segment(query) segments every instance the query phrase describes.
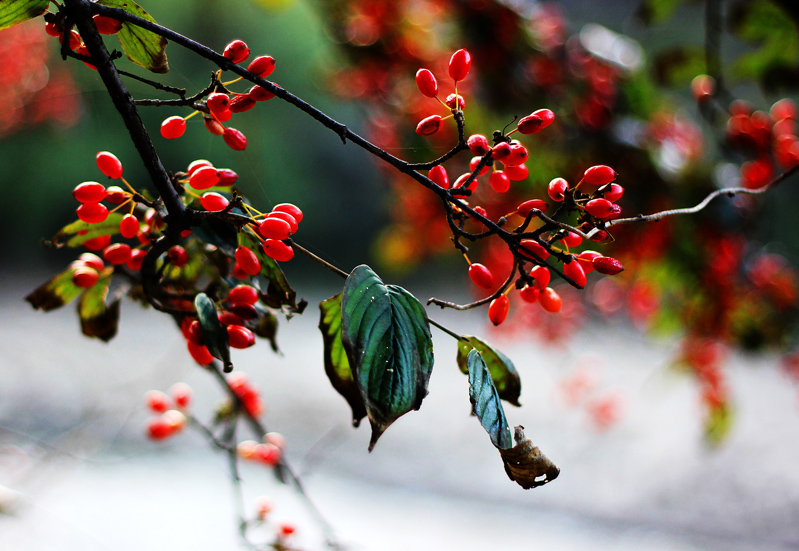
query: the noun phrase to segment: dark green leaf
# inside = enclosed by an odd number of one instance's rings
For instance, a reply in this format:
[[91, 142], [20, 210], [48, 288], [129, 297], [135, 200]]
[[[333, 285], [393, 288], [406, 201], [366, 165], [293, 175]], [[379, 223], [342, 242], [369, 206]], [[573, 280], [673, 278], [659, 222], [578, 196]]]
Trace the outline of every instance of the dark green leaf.
[[510, 431], [500, 399], [489, 372], [480, 352], [473, 349], [468, 353], [467, 361], [470, 389], [470, 400], [473, 405], [473, 411], [489, 435], [494, 446], [501, 450], [511, 448], [512, 444]]
[[74, 221], [61, 229], [50, 241], [50, 245], [56, 247], [66, 246], [71, 247], [78, 247], [82, 245], [87, 241], [91, 239], [108, 235], [115, 235], [119, 233], [120, 229], [120, 223], [124, 215], [119, 213], [110, 213], [104, 222], [94, 223], [89, 223], [79, 220]]
[[[125, 55], [134, 63], [146, 68], [154, 73], [166, 73], [169, 69], [165, 50], [168, 40], [156, 34], [129, 23], [123, 23], [122, 28], [117, 35]], [[155, 21], [148, 13], [132, 0], [99, 0], [98, 3], [109, 7], [123, 9], [131, 14], [155, 23]]]
[[70, 302], [79, 296], [84, 289], [77, 286], [73, 283], [72, 278], [73, 270], [69, 269], [57, 275], [25, 297], [25, 300], [31, 304], [35, 309], [46, 311], [54, 310]]
[[278, 327], [278, 321], [276, 316], [269, 310], [264, 309], [261, 313], [262, 316], [257, 325], [253, 330], [256, 335], [269, 340], [272, 350], [277, 353], [281, 353], [280, 352], [276, 339], [276, 335]]
[[342, 292], [320, 303], [321, 313], [319, 327], [323, 337], [324, 345], [324, 359], [325, 371], [332, 385], [338, 393], [344, 397], [352, 409], [354, 426], [358, 426], [367, 413], [359, 389], [355, 382], [341, 337], [341, 310]]
[[261, 275], [268, 280], [267, 292], [259, 297], [269, 307], [283, 310], [289, 317], [294, 314], [301, 314], [307, 305], [305, 300], [296, 301], [296, 293], [291, 287], [278, 263], [266, 255], [259, 241], [258, 242], [246, 232], [242, 232], [240, 236], [241, 244], [250, 248], [257, 256], [261, 264]]
[[107, 306], [106, 301], [113, 273], [110, 269], [103, 273], [95, 285], [85, 291], [78, 302], [78, 313], [81, 323], [81, 328], [84, 335], [97, 338], [103, 341], [107, 342], [116, 335], [119, 317], [119, 299], [115, 299]]
[[387, 427], [399, 417], [412, 410], [418, 409], [427, 392], [427, 386], [433, 363], [433, 348], [427, 317], [423, 307], [416, 298], [400, 287], [385, 284], [368, 266], [362, 265], [355, 268], [347, 279], [342, 295], [342, 341], [372, 427], [370, 451]]
[[216, 308], [212, 300], [204, 293], [199, 293], [195, 299], [195, 307], [200, 325], [204, 343], [207, 348], [212, 355], [223, 362], [225, 372], [230, 372], [233, 367], [230, 359], [229, 342], [226, 328], [222, 326], [219, 320]]
[[194, 235], [202, 241], [215, 246], [219, 249], [226, 255], [230, 257], [234, 256], [238, 243], [238, 237], [236, 228], [231, 224], [215, 218], [209, 218], [203, 220], [200, 226], [197, 226], [192, 229]]
[[488, 368], [491, 378], [500, 398], [516, 406], [522, 405], [518, 401], [521, 391], [521, 384], [519, 375], [512, 361], [499, 351], [477, 337], [464, 335], [465, 341], [458, 341], [457, 363], [461, 371], [465, 374], [469, 373], [467, 358], [472, 349], [476, 349], [481, 355]]
[[0, 30], [8, 28], [41, 15], [45, 12], [49, 4], [49, 0], [2, 0], [0, 3]]

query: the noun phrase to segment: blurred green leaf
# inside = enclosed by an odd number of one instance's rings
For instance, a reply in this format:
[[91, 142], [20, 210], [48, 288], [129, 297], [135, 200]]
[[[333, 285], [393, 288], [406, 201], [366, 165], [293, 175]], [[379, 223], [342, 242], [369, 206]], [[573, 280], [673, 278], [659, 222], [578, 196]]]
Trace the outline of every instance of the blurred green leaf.
[[87, 241], [99, 237], [118, 234], [120, 230], [119, 226], [124, 214], [118, 213], [110, 213], [104, 222], [94, 223], [89, 223], [79, 220], [74, 221], [63, 228], [54, 236], [50, 242], [50, 246], [61, 247], [59, 246], [78, 247], [82, 245]]
[[68, 268], [67, 270], [57, 275], [25, 297], [25, 300], [31, 304], [36, 310], [50, 311], [61, 307], [78, 297], [85, 290], [75, 285], [72, 280], [73, 270]]
[[46, 11], [49, 4], [49, 0], [2, 0], [0, 3], [0, 30], [5, 29], [39, 16]]
[[195, 307], [200, 325], [204, 343], [211, 355], [223, 362], [225, 372], [230, 372], [233, 368], [230, 358], [229, 344], [227, 330], [219, 321], [217, 311], [213, 301], [204, 293], [199, 293], [195, 299]]
[[113, 300], [110, 304], [106, 303], [109, 287], [113, 274], [113, 268], [105, 270], [95, 285], [85, 291], [78, 302], [77, 310], [81, 323], [81, 329], [84, 335], [97, 338], [105, 342], [110, 341], [117, 333], [119, 317], [119, 298]]

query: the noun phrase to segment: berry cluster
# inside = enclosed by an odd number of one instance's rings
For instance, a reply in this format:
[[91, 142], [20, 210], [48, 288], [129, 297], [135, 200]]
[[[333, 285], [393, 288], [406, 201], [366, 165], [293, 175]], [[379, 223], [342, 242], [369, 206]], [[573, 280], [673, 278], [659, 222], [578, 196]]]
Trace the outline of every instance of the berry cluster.
[[[241, 78], [225, 83], [219, 81], [221, 70], [215, 76], [213, 90], [205, 100], [195, 105], [195, 111], [186, 117], [172, 116], [162, 121], [161, 134], [165, 139], [176, 139], [183, 135], [187, 126], [186, 121], [198, 113], [202, 113], [205, 128], [213, 135], [221, 136], [226, 144], [231, 148], [238, 151], [244, 150], [247, 145], [247, 140], [243, 133], [236, 129], [222, 124], [229, 121], [235, 113], [241, 113], [252, 109], [256, 103], [272, 99], [274, 94], [257, 85], [242, 93], [228, 91], [227, 86], [238, 82]], [[247, 70], [257, 77], [266, 78], [272, 73], [275, 67], [275, 61], [273, 57], [265, 55], [254, 58], [249, 64]], [[223, 52], [224, 57], [237, 64], [247, 60], [251, 52], [242, 40], [234, 40], [226, 46]]]
[[192, 389], [186, 383], [177, 383], [170, 388], [169, 395], [161, 391], [153, 390], [147, 392], [145, 399], [148, 409], [159, 415], [150, 419], [148, 423], [148, 433], [150, 438], [154, 440], [163, 440], [170, 437], [183, 430], [187, 423], [186, 413], [192, 400]]

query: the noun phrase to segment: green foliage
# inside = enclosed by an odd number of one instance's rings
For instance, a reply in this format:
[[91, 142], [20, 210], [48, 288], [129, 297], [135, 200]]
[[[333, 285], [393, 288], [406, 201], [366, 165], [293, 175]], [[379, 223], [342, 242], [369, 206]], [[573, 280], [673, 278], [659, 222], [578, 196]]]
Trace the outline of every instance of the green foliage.
[[84, 244], [85, 242], [98, 237], [109, 235], [113, 236], [120, 232], [120, 223], [124, 215], [117, 212], [109, 214], [105, 221], [97, 223], [89, 223], [79, 220], [74, 221], [61, 229], [52, 239], [50, 243], [54, 246], [59, 246], [78, 247]]
[[475, 348], [468, 353], [467, 362], [470, 388], [469, 392], [470, 400], [473, 405], [473, 413], [477, 416], [485, 430], [489, 435], [494, 446], [502, 450], [513, 447], [510, 431], [498, 393], [483, 357]]
[[519, 375], [512, 361], [505, 355], [477, 337], [464, 335], [458, 343], [457, 363], [461, 371], [465, 374], [469, 374], [469, 366], [468, 359], [472, 350], [478, 350], [488, 370], [499, 397], [516, 406], [520, 406], [518, 399], [521, 392], [521, 383]]
[[49, 0], [3, 0], [0, 3], [0, 30], [5, 29], [39, 16], [46, 11], [49, 4]]
[[35, 309], [46, 311], [51, 311], [67, 304], [79, 296], [83, 289], [75, 285], [72, 280], [73, 270], [69, 269], [54, 277], [25, 297], [25, 300], [31, 304]]
[[[165, 50], [167, 43], [167, 39], [129, 23], [122, 23], [122, 27], [117, 35], [125, 55], [134, 63], [156, 73], [166, 73], [169, 69]], [[99, 0], [98, 3], [109, 7], [122, 9], [134, 15], [154, 23], [156, 22], [148, 13], [132, 0]]]
[[231, 372], [233, 367], [230, 359], [230, 354], [228, 336], [226, 328], [222, 326], [219, 320], [216, 308], [212, 300], [204, 293], [199, 293], [196, 297], [194, 303], [200, 325], [204, 343], [211, 355], [223, 362], [225, 372]]
[[78, 303], [78, 313], [81, 323], [81, 328], [84, 335], [97, 338], [105, 342], [109, 341], [116, 335], [119, 318], [119, 310], [120, 298], [115, 298], [110, 304], [106, 302], [113, 273], [113, 269], [106, 269], [103, 273], [97, 283], [83, 293]]
[[[239, 235], [239, 241], [242, 245], [247, 246], [255, 253], [261, 264], [261, 275], [268, 281], [266, 293], [261, 295], [261, 300], [269, 307], [282, 310], [288, 316], [302, 313], [307, 305], [305, 300], [296, 301], [296, 293], [290, 285], [285, 275], [277, 262], [266, 255], [260, 243], [246, 232], [242, 231]], [[232, 252], [229, 256], [233, 256]]]

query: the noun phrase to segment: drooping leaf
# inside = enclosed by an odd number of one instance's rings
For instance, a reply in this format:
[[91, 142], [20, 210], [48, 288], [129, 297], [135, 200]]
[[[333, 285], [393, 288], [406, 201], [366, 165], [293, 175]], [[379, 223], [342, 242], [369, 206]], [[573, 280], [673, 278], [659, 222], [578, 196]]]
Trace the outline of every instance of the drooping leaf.
[[280, 353], [280, 352], [276, 339], [276, 335], [278, 327], [278, 321], [276, 316], [270, 311], [263, 309], [262, 316], [257, 325], [253, 330], [256, 335], [269, 340], [272, 350], [276, 353]]
[[[156, 73], [166, 73], [169, 69], [165, 50], [167, 43], [166, 39], [152, 32], [132, 24], [123, 22], [121, 30], [116, 34], [126, 56], [134, 63]], [[122, 9], [132, 14], [153, 23], [157, 23], [148, 13], [132, 0], [99, 0], [98, 3], [109, 7]]]
[[97, 338], [105, 342], [109, 341], [116, 335], [119, 317], [119, 298], [113, 300], [110, 304], [106, 303], [109, 287], [113, 273], [113, 268], [106, 268], [95, 285], [85, 291], [78, 302], [77, 310], [81, 323], [81, 329], [84, 335]]
[[261, 300], [271, 308], [280, 309], [288, 316], [302, 313], [307, 305], [307, 301], [303, 300], [297, 301], [295, 292], [291, 287], [278, 263], [266, 255], [260, 243], [255, 241], [247, 232], [242, 232], [240, 236], [241, 244], [247, 246], [255, 253], [261, 264], [261, 274], [268, 282], [266, 293], [260, 296]]
[[541, 486], [552, 481], [558, 477], [560, 470], [542, 453], [538, 447], [533, 445], [531, 441], [525, 437], [522, 426], [516, 426], [514, 432], [515, 447], [499, 450], [503, 461], [506, 473], [510, 479], [516, 482], [525, 489]]
[[324, 359], [325, 371], [334, 389], [345, 398], [352, 410], [354, 426], [359, 426], [360, 422], [367, 414], [363, 399], [358, 387], [355, 382], [341, 337], [341, 312], [342, 292], [320, 303], [320, 317], [319, 328], [323, 336], [324, 348]]
[[470, 400], [473, 406], [473, 412], [478, 418], [489, 435], [494, 446], [501, 450], [512, 447], [510, 431], [500, 399], [482, 355], [475, 348], [468, 352], [467, 361], [470, 388], [469, 392]]
[[521, 406], [518, 400], [521, 392], [521, 384], [519, 375], [512, 361], [505, 355], [477, 337], [464, 335], [465, 341], [458, 341], [457, 363], [461, 371], [465, 374], [469, 373], [467, 358], [472, 349], [478, 350], [486, 364], [500, 399], [505, 400], [515, 406]]
[[419, 408], [425, 395], [433, 363], [432, 339], [426, 314], [423, 307], [415, 297], [400, 287], [386, 284], [367, 266], [362, 265], [355, 268], [348, 277], [342, 295], [342, 319], [341, 338], [372, 427], [372, 434], [369, 450], [373, 448], [381, 434], [398, 418], [408, 412]]
[[5, 29], [39, 16], [45, 12], [49, 4], [49, 0], [2, 0], [0, 3], [0, 30]]
[[67, 270], [57, 275], [38, 288], [25, 297], [25, 300], [31, 304], [35, 309], [46, 311], [51, 311], [67, 304], [79, 296], [84, 290], [74, 284], [72, 278], [73, 272], [72, 268]]
[[61, 229], [52, 239], [49, 243], [50, 246], [57, 247], [67, 246], [73, 248], [81, 246], [88, 240], [108, 235], [117, 235], [120, 231], [120, 223], [124, 215], [118, 212], [116, 213], [110, 213], [104, 222], [94, 223], [89, 223], [79, 220], [74, 221]]
[[195, 307], [200, 325], [204, 343], [211, 355], [223, 362], [225, 372], [231, 372], [233, 367], [230, 359], [229, 342], [226, 328], [222, 326], [219, 320], [216, 308], [212, 300], [204, 293], [199, 293], [195, 299]]

